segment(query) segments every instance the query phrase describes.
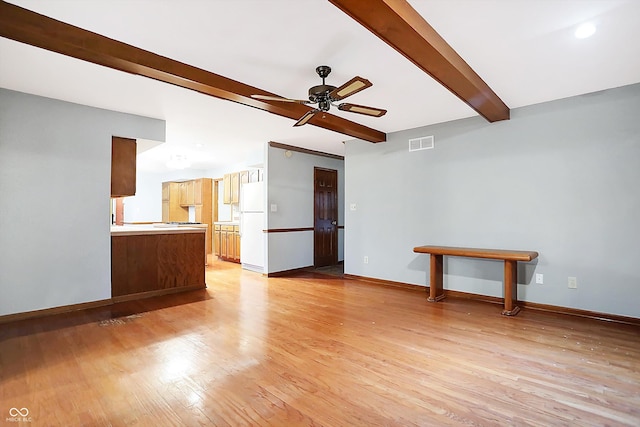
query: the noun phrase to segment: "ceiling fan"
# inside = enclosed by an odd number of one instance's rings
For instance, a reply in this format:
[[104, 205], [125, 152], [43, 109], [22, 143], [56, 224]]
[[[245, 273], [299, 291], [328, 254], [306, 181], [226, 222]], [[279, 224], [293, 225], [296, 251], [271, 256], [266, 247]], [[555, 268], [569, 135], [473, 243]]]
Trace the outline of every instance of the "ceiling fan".
[[376, 117], [380, 117], [386, 114], [387, 110], [348, 103], [335, 104], [341, 100], [373, 85], [369, 80], [357, 76], [353, 78], [339, 87], [325, 84], [325, 78], [331, 73], [331, 67], [324, 65], [316, 67], [316, 72], [322, 79], [322, 84], [312, 87], [308, 90], [309, 100], [302, 100], [255, 94], [250, 96], [255, 99], [274, 101], [289, 102], [303, 104], [317, 104], [317, 107], [304, 114], [293, 126], [301, 126], [305, 124], [318, 113], [328, 111], [332, 105], [342, 111], [346, 111]]

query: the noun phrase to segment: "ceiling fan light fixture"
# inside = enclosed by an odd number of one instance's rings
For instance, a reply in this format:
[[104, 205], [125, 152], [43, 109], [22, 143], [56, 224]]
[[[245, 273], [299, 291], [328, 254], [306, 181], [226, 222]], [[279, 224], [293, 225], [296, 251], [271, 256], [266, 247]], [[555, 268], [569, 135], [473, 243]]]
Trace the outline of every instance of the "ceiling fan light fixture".
[[387, 110], [380, 109], [359, 105], [347, 103], [343, 103], [338, 106], [339, 110], [377, 117], [380, 117], [386, 114]]
[[331, 98], [335, 100], [339, 100], [345, 98], [365, 89], [372, 86], [372, 83], [368, 80], [358, 76], [356, 76], [341, 86], [335, 89], [329, 94]]

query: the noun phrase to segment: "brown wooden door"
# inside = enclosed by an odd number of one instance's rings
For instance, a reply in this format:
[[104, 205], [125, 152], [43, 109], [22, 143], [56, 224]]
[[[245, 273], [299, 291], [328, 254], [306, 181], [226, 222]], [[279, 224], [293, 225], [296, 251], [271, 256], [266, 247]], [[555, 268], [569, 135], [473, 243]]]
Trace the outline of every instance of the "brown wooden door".
[[338, 213], [337, 170], [326, 169], [315, 167], [314, 173], [314, 266], [319, 267], [337, 264], [338, 254], [337, 241], [338, 243], [338, 225], [337, 227]]

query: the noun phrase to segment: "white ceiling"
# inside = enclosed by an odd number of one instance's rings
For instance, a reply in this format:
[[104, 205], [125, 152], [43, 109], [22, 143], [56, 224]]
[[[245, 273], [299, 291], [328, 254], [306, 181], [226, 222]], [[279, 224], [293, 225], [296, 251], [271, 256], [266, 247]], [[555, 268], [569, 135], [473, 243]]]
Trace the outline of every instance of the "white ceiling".
[[[474, 111], [423, 72], [326, 0], [88, 0], [11, 0], [17, 5], [80, 27], [286, 97], [305, 99], [308, 87], [321, 83], [314, 68], [327, 64], [333, 69], [326, 83], [338, 86], [357, 74], [370, 80], [374, 86], [349, 98], [349, 102], [389, 109], [383, 118], [373, 118], [331, 109], [332, 113], [387, 133], [477, 115]], [[409, 0], [413, 6], [475, 70], [510, 108], [518, 107], [640, 82], [640, 0]], [[262, 111], [145, 78], [124, 73], [0, 38], [0, 87], [108, 109], [163, 119], [167, 122], [167, 143], [153, 147], [139, 157], [141, 170], [163, 171], [170, 154], [186, 154], [195, 169], [213, 169], [240, 162], [272, 141], [343, 155], [343, 141], [353, 138], [313, 126], [292, 127], [294, 121]], [[598, 32], [590, 39], [577, 39], [572, 35], [577, 25], [587, 21], [595, 23]]]

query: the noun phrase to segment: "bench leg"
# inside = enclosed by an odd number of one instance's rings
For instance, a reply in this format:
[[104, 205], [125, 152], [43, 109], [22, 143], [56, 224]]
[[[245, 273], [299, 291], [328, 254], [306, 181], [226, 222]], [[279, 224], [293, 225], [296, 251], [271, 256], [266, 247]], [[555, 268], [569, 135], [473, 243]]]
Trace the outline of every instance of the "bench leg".
[[431, 254], [430, 257], [430, 285], [428, 301], [431, 302], [437, 302], [445, 298], [443, 290], [443, 256]]
[[511, 316], [515, 316], [521, 309], [516, 305], [517, 297], [517, 261], [504, 260], [504, 310], [502, 311], [502, 315]]

